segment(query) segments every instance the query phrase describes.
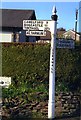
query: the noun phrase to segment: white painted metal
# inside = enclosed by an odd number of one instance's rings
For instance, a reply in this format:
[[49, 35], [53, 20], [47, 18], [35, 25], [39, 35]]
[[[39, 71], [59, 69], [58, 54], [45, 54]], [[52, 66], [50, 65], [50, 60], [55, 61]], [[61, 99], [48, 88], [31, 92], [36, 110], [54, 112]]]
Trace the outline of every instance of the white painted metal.
[[52, 25], [51, 30], [51, 38], [52, 36], [51, 41], [51, 45], [50, 58], [50, 65], [49, 78], [49, 95], [48, 108], [48, 118], [51, 119], [55, 117], [55, 66], [56, 52], [56, 35], [57, 21], [52, 21], [54, 22], [50, 25]]
[[3, 87], [8, 88], [11, 83], [11, 77], [0, 77], [0, 86]]

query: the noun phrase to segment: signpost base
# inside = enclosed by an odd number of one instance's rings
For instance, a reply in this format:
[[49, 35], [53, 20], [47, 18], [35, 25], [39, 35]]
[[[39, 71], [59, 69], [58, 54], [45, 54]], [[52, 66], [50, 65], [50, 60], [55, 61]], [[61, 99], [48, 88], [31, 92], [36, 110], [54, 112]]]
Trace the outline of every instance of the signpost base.
[[55, 113], [55, 103], [53, 102], [48, 102], [48, 119], [54, 119]]

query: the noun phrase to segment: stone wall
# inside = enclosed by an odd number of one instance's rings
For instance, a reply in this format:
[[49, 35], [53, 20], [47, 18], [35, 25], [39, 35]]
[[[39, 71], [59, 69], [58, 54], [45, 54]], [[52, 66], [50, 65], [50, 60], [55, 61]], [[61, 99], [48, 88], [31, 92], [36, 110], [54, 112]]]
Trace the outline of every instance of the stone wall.
[[[21, 101], [17, 98], [14, 99], [9, 101], [7, 99], [3, 102], [6, 102], [7, 106], [5, 106], [7, 107], [3, 106], [2, 111], [2, 116], [7, 116], [5, 117], [14, 116], [27, 116], [31, 117], [34, 113], [34, 116], [38, 114], [40, 114], [37, 116], [41, 115], [41, 117], [47, 118], [48, 116], [48, 100], [42, 101], [44, 102], [31, 101], [30, 103], [24, 104], [23, 105], [23, 100]], [[56, 92], [55, 107], [55, 116], [58, 117], [69, 116], [80, 115], [80, 96], [77, 92], [77, 94], [75, 93], [71, 93], [72, 92], [68, 93], [61, 93], [57, 94]], [[44, 94], [41, 92], [39, 92], [39, 95]], [[10, 105], [14, 106], [12, 107], [8, 106]]]
[[57, 116], [66, 116], [79, 115], [80, 113], [80, 95], [75, 93], [70, 93], [72, 92], [68, 93], [62, 93], [58, 94], [60, 95], [56, 94], [56, 113], [55, 111], [56, 115]]

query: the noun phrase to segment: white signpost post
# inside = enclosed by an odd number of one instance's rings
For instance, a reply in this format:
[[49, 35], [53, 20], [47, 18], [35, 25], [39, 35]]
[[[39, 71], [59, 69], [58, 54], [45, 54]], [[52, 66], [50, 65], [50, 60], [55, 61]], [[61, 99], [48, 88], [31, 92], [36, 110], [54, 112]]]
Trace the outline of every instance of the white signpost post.
[[50, 58], [50, 63], [49, 78], [49, 94], [48, 109], [48, 118], [51, 119], [55, 118], [55, 67], [56, 51], [56, 45], [58, 49], [59, 48], [74, 48], [74, 42], [72, 41], [68, 41], [60, 40], [56, 41], [56, 37], [57, 25], [57, 18], [58, 16], [56, 14], [57, 10], [56, 12], [56, 7], [54, 8], [53, 6], [53, 13], [51, 17], [52, 17], [52, 20], [23, 20], [23, 30], [27, 30], [26, 33], [26, 35], [33, 36], [45, 36], [46, 34], [46, 30], [49, 30], [51, 33], [51, 43]]

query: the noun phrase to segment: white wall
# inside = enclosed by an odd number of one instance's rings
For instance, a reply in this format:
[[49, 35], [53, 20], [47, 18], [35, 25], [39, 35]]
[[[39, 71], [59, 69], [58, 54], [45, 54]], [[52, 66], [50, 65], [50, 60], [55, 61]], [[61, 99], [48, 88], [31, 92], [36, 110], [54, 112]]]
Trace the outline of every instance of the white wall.
[[[14, 40], [14, 37], [13, 32], [1, 32], [0, 30], [0, 42], [16, 42], [16, 40]], [[26, 42], [26, 31], [21, 31], [17, 34], [19, 34], [19, 41], [17, 42]], [[36, 37], [32, 36], [30, 37], [29, 35], [29, 42], [36, 42]]]
[[0, 42], [13, 42], [13, 38], [12, 34], [14, 33], [11, 32], [0, 32]]

